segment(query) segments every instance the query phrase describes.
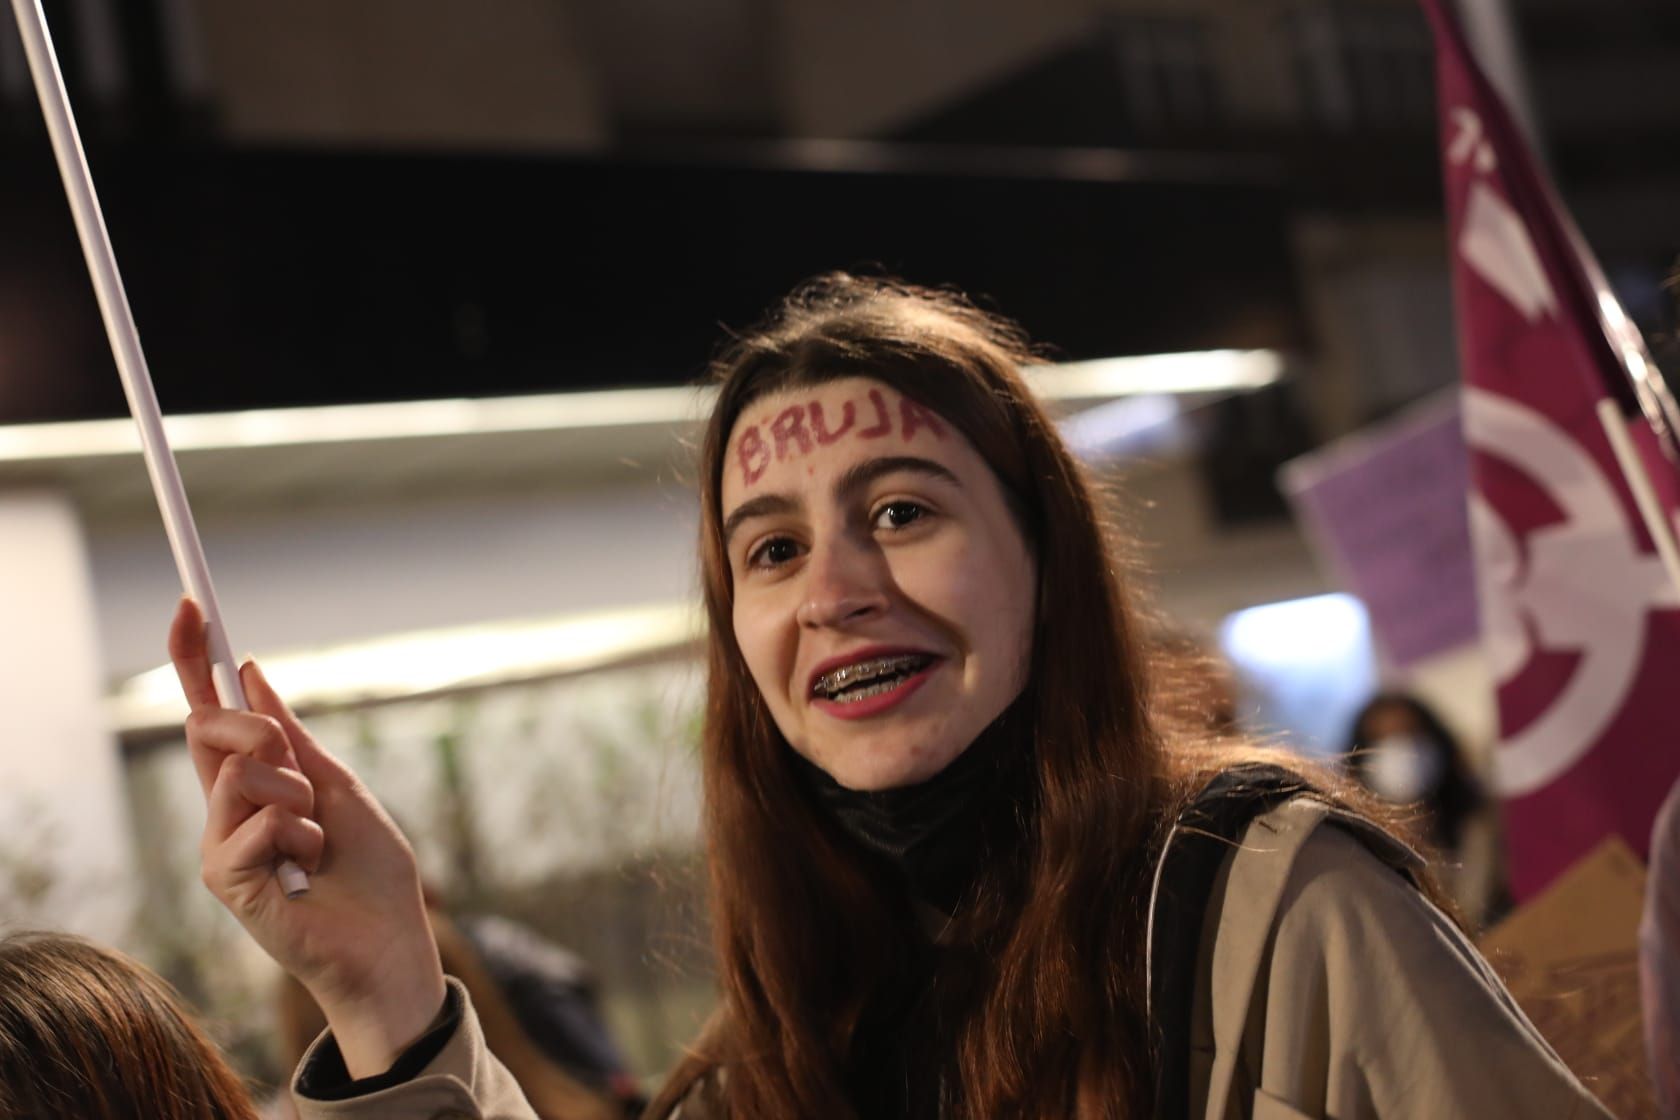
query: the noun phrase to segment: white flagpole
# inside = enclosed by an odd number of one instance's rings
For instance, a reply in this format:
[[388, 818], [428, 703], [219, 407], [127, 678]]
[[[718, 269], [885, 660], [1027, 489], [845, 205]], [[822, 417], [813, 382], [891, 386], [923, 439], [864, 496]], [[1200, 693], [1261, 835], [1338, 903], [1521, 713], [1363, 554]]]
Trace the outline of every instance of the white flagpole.
[[[154, 388], [148, 370], [39, 0], [13, 0], [14, 12], [115, 361], [132, 414], [138, 426], [144, 458], [182, 584], [204, 612], [214, 681], [225, 705], [249, 711], [222, 620], [203, 549], [164, 427]], [[308, 891], [308, 876], [291, 860], [280, 862], [276, 873], [288, 898]]]
[[1677, 544], [1673, 526], [1667, 521], [1663, 507], [1630, 433], [1627, 423], [1615, 399], [1605, 398], [1598, 401], [1597, 412], [1623, 475], [1629, 485], [1642, 518], [1656, 546], [1659, 557], [1672, 583], [1680, 591], [1680, 548]]

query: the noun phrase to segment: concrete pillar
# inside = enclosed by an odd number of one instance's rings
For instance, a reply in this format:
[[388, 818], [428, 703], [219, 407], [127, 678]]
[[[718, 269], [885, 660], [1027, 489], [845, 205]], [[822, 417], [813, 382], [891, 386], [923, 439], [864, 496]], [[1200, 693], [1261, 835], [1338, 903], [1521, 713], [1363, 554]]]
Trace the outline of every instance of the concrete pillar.
[[10, 925], [64, 928], [106, 941], [120, 941], [127, 932], [134, 860], [121, 763], [102, 708], [104, 687], [91, 584], [80, 523], [68, 498], [49, 491], [0, 492], [0, 619], [5, 625], [0, 647], [0, 920]]

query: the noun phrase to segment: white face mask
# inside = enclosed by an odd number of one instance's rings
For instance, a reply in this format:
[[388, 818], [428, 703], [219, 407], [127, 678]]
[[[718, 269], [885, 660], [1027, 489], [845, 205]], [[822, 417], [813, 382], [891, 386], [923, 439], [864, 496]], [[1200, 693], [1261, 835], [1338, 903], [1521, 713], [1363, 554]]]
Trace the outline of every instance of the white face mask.
[[1441, 779], [1444, 766], [1441, 754], [1428, 740], [1416, 735], [1402, 734], [1383, 737], [1366, 748], [1363, 757], [1363, 776], [1374, 792], [1389, 802], [1407, 804], [1417, 801], [1436, 788]]

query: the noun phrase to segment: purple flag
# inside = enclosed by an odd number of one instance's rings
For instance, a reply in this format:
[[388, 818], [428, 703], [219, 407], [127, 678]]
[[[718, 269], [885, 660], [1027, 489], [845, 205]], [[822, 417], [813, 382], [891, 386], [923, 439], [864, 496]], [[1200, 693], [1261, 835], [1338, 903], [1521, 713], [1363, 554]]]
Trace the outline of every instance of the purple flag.
[[1664, 571], [1601, 425], [1596, 407], [1605, 398], [1644, 408], [1629, 423], [1670, 522], [1680, 488], [1674, 465], [1658, 451], [1660, 427], [1672, 427], [1674, 410], [1635, 329], [1606, 287], [1601, 273], [1441, 0], [1423, 0], [1435, 33], [1443, 169], [1462, 364], [1465, 435], [1470, 448], [1470, 511], [1484, 644], [1497, 685], [1500, 734], [1495, 776], [1506, 803], [1513, 891], [1527, 898], [1612, 832], [1644, 854], [1655, 812], [1680, 770], [1680, 713], [1674, 704], [1680, 673], [1680, 593]]

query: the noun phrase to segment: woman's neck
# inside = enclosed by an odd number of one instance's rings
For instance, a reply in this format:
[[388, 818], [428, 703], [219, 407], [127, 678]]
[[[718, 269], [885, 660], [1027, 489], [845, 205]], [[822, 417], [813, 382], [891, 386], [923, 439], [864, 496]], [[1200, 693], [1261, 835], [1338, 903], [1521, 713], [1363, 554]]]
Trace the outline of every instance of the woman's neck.
[[1032, 747], [1018, 731], [1026, 722], [1021, 716], [1019, 699], [942, 771], [915, 785], [880, 791], [851, 791], [796, 753], [796, 767], [819, 804], [854, 843], [898, 871], [911, 899], [952, 916], [967, 896], [1003, 834], [1017, 833], [1025, 757]]

